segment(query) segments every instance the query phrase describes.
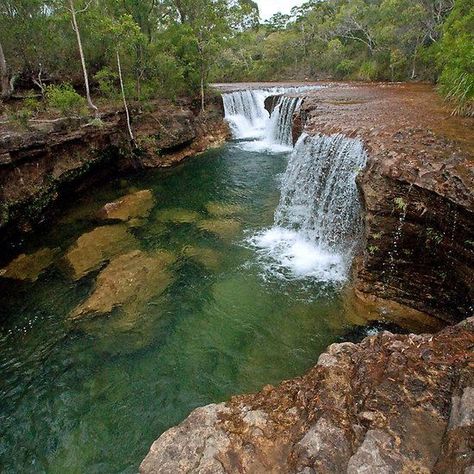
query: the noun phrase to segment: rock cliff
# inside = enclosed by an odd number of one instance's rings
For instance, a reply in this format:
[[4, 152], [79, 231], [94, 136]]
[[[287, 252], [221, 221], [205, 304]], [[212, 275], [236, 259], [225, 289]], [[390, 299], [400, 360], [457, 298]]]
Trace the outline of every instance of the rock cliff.
[[474, 169], [472, 160], [474, 149], [474, 125], [472, 119], [449, 116], [432, 87], [421, 84], [374, 85], [370, 84], [340, 84], [307, 93], [294, 127], [295, 140], [304, 128], [308, 133], [341, 134], [361, 138], [368, 152], [369, 160], [366, 169], [358, 178], [364, 208], [365, 238], [362, 250], [354, 265], [355, 288], [361, 296], [372, 295], [398, 302], [437, 317], [446, 322], [457, 322], [474, 313]]

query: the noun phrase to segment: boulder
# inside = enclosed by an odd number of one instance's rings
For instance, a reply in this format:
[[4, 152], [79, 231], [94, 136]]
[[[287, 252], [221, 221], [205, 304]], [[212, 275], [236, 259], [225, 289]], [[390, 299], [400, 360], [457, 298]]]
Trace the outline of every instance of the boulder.
[[[133, 317], [139, 314], [141, 306], [153, 297], [162, 293], [173, 279], [173, 275], [168, 269], [169, 265], [173, 263], [175, 259], [171, 253], [162, 251], [154, 254], [147, 254], [139, 250], [136, 250], [114, 258], [98, 275], [94, 289], [91, 295], [71, 313], [70, 319], [75, 320], [110, 314], [116, 308], [121, 308], [124, 312]], [[121, 322], [126, 325], [134, 323], [126, 320]]]
[[182, 223], [194, 223], [200, 219], [200, 216], [198, 212], [190, 210], [178, 208], [169, 208], [157, 212], [157, 220], [161, 222], [168, 222], [181, 224]]
[[190, 246], [186, 246], [183, 250], [184, 255], [189, 258], [193, 260], [207, 269], [213, 271], [217, 271], [221, 265], [222, 255], [217, 251], [213, 249], [209, 248]]
[[37, 280], [41, 273], [51, 266], [60, 249], [43, 248], [31, 254], [21, 254], [18, 256], [5, 267], [0, 270], [0, 277], [33, 282]]
[[242, 208], [239, 204], [234, 204], [215, 202], [208, 202], [205, 207], [208, 213], [213, 216], [220, 217], [225, 217], [232, 216], [238, 214], [242, 212]]
[[234, 397], [228, 402], [195, 409], [185, 421], [161, 435], [154, 443], [140, 467], [141, 474], [178, 473], [279, 473], [283, 474], [350, 473], [470, 473], [474, 465], [472, 443], [474, 428], [474, 379], [472, 349], [474, 342], [474, 317], [455, 326], [449, 327], [436, 334], [400, 335], [384, 332], [368, 337], [358, 344], [349, 343], [333, 344], [320, 357], [317, 365], [302, 377], [283, 382], [278, 387], [266, 386], [259, 393]]
[[239, 233], [241, 226], [240, 222], [232, 219], [223, 219], [220, 218], [216, 219], [210, 219], [202, 220], [198, 225], [200, 229], [208, 232], [214, 234], [220, 238], [224, 240], [231, 240], [235, 235]]
[[98, 211], [98, 219], [109, 220], [117, 220], [125, 222], [148, 217], [149, 214], [154, 204], [154, 200], [152, 192], [149, 190], [142, 190], [127, 195], [113, 202], [105, 204], [103, 208]]
[[129, 233], [126, 225], [109, 225], [96, 228], [80, 236], [67, 252], [64, 258], [68, 271], [70, 271], [74, 280], [78, 280], [92, 271], [97, 270], [108, 260], [112, 257], [131, 249], [138, 247], [138, 243], [134, 237]]

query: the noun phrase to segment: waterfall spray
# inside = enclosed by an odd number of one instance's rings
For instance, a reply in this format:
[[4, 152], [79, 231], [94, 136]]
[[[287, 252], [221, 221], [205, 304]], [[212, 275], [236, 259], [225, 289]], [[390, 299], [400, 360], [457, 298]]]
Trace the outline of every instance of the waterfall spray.
[[341, 135], [326, 136], [322, 135], [312, 136], [303, 134], [299, 139], [291, 155], [287, 169], [282, 179], [281, 196], [275, 215], [273, 227], [252, 237], [249, 242], [255, 246], [270, 272], [286, 278], [314, 277], [321, 281], [342, 281], [346, 279], [351, 260], [362, 229], [360, 204], [355, 179], [359, 170], [365, 166], [367, 157], [361, 141], [347, 138]]

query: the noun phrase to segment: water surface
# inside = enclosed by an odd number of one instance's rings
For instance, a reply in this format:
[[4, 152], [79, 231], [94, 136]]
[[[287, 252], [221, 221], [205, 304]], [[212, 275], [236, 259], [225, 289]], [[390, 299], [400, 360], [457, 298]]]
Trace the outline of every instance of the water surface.
[[[197, 406], [227, 399], [230, 395], [258, 390], [264, 385], [299, 375], [313, 365], [327, 345], [340, 339], [352, 328], [340, 299], [340, 285], [303, 276], [279, 278], [265, 269], [256, 249], [247, 244], [251, 236], [271, 227], [279, 198], [279, 178], [286, 168], [289, 156], [285, 153], [251, 152], [231, 143], [219, 149], [212, 150], [173, 170], [148, 172], [89, 190], [87, 198], [73, 204], [49, 232], [38, 233], [27, 245], [27, 253], [45, 247], [58, 248], [57, 261], [33, 283], [0, 279], [0, 395], [0, 464], [2, 472], [95, 473], [136, 472], [151, 443], [167, 428], [180, 422]], [[177, 258], [170, 270], [172, 278], [165, 292], [150, 299], [126, 324], [120, 310], [90, 322], [71, 323], [67, 316], [91, 294], [98, 270], [76, 281], [65, 271], [62, 257], [79, 236], [103, 224], [93, 217], [99, 207], [130, 192], [150, 188], [156, 203], [147, 219], [126, 229], [136, 240], [136, 248], [149, 253], [167, 249]], [[229, 224], [223, 231], [223, 220]]]

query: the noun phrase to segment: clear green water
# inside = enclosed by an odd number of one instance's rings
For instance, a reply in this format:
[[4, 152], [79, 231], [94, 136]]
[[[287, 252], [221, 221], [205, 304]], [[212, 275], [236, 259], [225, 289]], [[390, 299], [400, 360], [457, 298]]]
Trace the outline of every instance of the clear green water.
[[[264, 385], [299, 375], [312, 366], [327, 345], [344, 337], [351, 328], [341, 302], [338, 289], [303, 280], [285, 281], [262, 278], [261, 269], [255, 262], [255, 251], [242, 245], [244, 237], [271, 225], [279, 197], [278, 176], [286, 169], [287, 155], [281, 154], [249, 153], [229, 144], [222, 148], [211, 151], [173, 170], [148, 172], [107, 184], [89, 192], [87, 199], [74, 204], [51, 230], [37, 235], [26, 247], [30, 253], [42, 247], [60, 247], [63, 254], [80, 235], [98, 226], [91, 217], [99, 207], [134, 190], [151, 189], [157, 203], [144, 225], [128, 230], [137, 238], [137, 248], [150, 252], [160, 249], [170, 250], [178, 257], [172, 268], [174, 280], [163, 294], [150, 300], [130, 327], [121, 328], [113, 323], [118, 314], [74, 325], [67, 321], [68, 314], [87, 297], [93, 287], [97, 271], [75, 282], [62, 271], [60, 263], [50, 268], [33, 284], [3, 279], [0, 283], [0, 393], [0, 467], [1, 472], [100, 473], [136, 472], [151, 443], [167, 428], [180, 422], [197, 406], [224, 400], [231, 395], [258, 390]], [[240, 209], [233, 219], [239, 221], [241, 229], [225, 240], [201, 229], [194, 223], [163, 223], [156, 218], [161, 210], [175, 208], [197, 211], [205, 219], [210, 219], [205, 207], [209, 202], [239, 205]], [[211, 269], [184, 255], [183, 248], [188, 245], [210, 248], [218, 253]]]

